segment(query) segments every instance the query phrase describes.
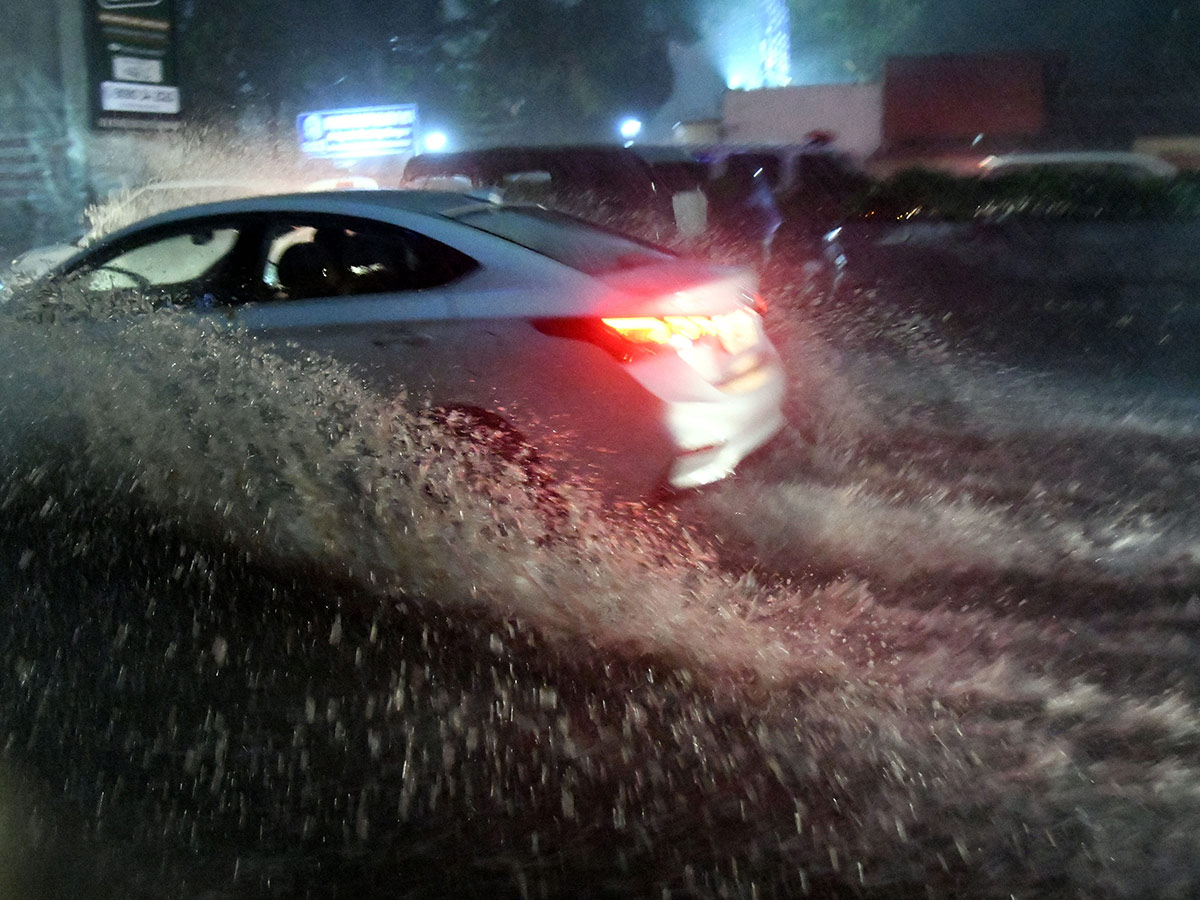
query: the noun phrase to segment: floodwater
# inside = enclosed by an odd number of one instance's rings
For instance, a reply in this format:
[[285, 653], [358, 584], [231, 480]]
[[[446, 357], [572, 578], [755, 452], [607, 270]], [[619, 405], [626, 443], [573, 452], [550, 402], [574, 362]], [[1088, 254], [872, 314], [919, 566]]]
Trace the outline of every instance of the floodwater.
[[281, 360], [247, 339], [168, 314], [105, 322], [69, 315], [48, 326], [0, 308], [0, 693], [0, 896], [17, 898], [566, 897], [1190, 897], [1200, 886], [1200, 551], [1200, 401], [1184, 382], [1063, 365], [1041, 368], [957, 344], [928, 316], [884, 311], [847, 318], [797, 300], [770, 313], [792, 382], [788, 431], [735, 480], [666, 508], [606, 508], [581, 486], [548, 499], [518, 471], [435, 431], [399, 398], [375, 396], [324, 360]]

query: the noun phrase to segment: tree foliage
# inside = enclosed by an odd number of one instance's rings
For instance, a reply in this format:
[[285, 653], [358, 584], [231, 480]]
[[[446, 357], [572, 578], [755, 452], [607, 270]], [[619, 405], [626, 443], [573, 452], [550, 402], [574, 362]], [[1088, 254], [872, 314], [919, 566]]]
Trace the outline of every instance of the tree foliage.
[[488, 140], [611, 137], [611, 119], [625, 112], [650, 114], [671, 92], [668, 41], [694, 37], [689, 0], [458, 0], [453, 4], [423, 0], [258, 0], [251, 16], [243, 0], [191, 0], [181, 21], [181, 63], [192, 110], [212, 121], [249, 105], [265, 109], [283, 119], [304, 108], [417, 101], [424, 112], [453, 121], [458, 132]]
[[847, 198], [846, 217], [861, 217], [884, 223], [920, 220], [1001, 222], [1010, 220], [1105, 221], [1194, 221], [1200, 218], [1200, 175], [1188, 172], [1174, 177], [1137, 177], [1118, 171], [1035, 169], [986, 178], [919, 169], [905, 170], [887, 179], [865, 184], [864, 189]]
[[792, 20], [793, 46], [800, 42], [823, 47], [838, 55], [842, 67], [848, 75], [859, 80], [870, 80], [879, 76], [886, 58], [904, 47], [930, 5], [929, 0], [789, 0]]
[[205, 119], [219, 118], [248, 105], [259, 105], [290, 114], [297, 107], [398, 102], [422, 80], [418, 75], [437, 71], [437, 49], [441, 34], [441, 0], [290, 0], [258, 0], [251, 14], [242, 0], [195, 0], [186, 6], [181, 23], [181, 64], [192, 110]]
[[447, 44], [457, 97], [456, 110], [477, 127], [481, 136], [493, 140], [555, 140], [612, 138], [612, 119], [624, 113], [649, 113], [666, 99], [672, 87], [667, 45], [671, 39], [691, 39], [695, 34], [688, 0], [460, 0], [464, 13], [455, 23], [458, 36]]

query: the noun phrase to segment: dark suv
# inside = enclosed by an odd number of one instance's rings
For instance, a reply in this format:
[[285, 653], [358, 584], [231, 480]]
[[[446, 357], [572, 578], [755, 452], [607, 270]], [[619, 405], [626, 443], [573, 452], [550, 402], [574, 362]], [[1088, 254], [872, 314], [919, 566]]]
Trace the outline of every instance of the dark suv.
[[509, 146], [457, 152], [420, 154], [410, 159], [404, 170], [404, 182], [420, 186], [439, 181], [458, 181], [462, 187], [501, 189], [509, 199], [551, 202], [606, 224], [619, 224], [623, 217], [635, 216], [662, 240], [681, 234], [688, 236], [702, 232], [706, 223], [702, 190], [706, 176], [705, 166], [681, 148], [653, 146], [626, 147], [597, 145], [570, 145], [562, 146]]

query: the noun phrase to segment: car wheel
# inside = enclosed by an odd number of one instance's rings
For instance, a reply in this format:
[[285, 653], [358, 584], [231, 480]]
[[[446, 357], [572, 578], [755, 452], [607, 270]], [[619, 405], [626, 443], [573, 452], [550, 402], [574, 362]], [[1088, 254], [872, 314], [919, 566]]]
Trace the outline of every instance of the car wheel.
[[489, 451], [508, 462], [520, 462], [525, 455], [536, 453], [518, 429], [500, 415], [479, 408], [464, 406], [443, 407], [435, 413], [435, 419], [441, 422], [454, 437]]
[[570, 495], [564, 493], [558, 476], [532, 443], [511, 423], [497, 414], [474, 407], [455, 406], [436, 410], [435, 417], [460, 447], [472, 448], [481, 452], [467, 460], [468, 472], [492, 485], [511, 475], [504, 470], [513, 465], [520, 471], [525, 485], [530, 489], [532, 507], [543, 533], [535, 539], [540, 542], [557, 540], [568, 536], [570, 529], [568, 523], [572, 520]]
[[538, 490], [549, 489], [555, 480], [549, 466], [545, 463], [536, 447], [510, 422], [494, 412], [471, 406], [451, 406], [436, 410], [435, 417], [456, 440], [479, 449], [489, 456], [514, 465], [522, 471], [528, 484]]

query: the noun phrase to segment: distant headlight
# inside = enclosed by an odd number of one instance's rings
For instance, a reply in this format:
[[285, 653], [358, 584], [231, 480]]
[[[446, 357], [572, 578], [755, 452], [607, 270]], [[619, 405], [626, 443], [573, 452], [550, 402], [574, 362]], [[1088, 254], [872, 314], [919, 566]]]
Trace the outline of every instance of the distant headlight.
[[433, 131], [425, 134], [423, 142], [426, 151], [433, 152], [440, 152], [445, 150], [448, 146], [449, 142], [448, 135], [442, 131]]

